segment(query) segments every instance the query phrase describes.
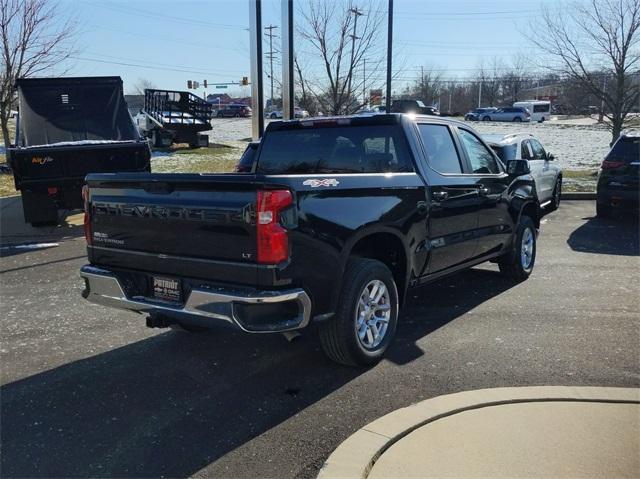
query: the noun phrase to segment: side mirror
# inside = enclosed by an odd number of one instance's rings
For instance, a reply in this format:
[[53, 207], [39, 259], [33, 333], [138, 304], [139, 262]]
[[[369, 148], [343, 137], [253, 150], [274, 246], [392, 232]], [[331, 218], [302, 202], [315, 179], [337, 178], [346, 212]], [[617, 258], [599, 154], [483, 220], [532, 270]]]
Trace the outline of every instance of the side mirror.
[[547, 159], [548, 161], [552, 161], [555, 160], [555, 156], [551, 153], [547, 153]]
[[517, 176], [525, 175], [530, 173], [530, 167], [528, 161], [524, 160], [511, 160], [507, 162], [507, 174]]

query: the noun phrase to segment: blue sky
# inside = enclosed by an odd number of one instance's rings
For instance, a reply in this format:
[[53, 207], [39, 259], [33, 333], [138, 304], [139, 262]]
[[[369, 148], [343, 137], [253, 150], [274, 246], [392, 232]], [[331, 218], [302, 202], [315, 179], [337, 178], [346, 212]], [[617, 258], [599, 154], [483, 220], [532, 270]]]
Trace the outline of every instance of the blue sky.
[[[249, 16], [248, 0], [62, 0], [63, 9], [77, 17], [80, 32], [77, 43], [78, 52], [66, 66], [70, 75], [118, 75], [122, 77], [127, 91], [141, 78], [149, 79], [160, 88], [185, 89], [187, 80], [207, 80], [211, 83], [239, 81], [241, 77], [249, 75]], [[394, 67], [402, 69], [394, 90], [418, 74], [421, 65], [436, 69], [447, 79], [470, 77], [483, 59], [487, 62], [499, 56], [508, 64], [513, 56], [521, 53], [535, 58], [536, 54], [524, 34], [540, 11], [543, 0], [395, 0], [394, 42], [396, 51]], [[280, 0], [263, 0], [263, 25], [280, 24]], [[249, 94], [248, 88], [235, 87], [224, 90], [233, 95]], [[548, 5], [559, 5], [562, 0], [545, 0]], [[371, 0], [362, 0], [359, 4], [366, 10]], [[297, 4], [304, 5], [305, 0], [295, 0]], [[386, 29], [380, 34], [386, 38]]]

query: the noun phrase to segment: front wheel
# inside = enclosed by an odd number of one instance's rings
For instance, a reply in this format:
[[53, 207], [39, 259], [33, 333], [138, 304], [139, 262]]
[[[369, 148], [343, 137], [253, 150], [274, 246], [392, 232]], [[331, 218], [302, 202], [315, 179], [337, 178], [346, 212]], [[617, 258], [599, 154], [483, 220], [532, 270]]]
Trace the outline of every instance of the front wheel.
[[560, 205], [561, 199], [562, 182], [562, 178], [560, 176], [556, 181], [555, 187], [554, 188], [553, 195], [551, 203], [551, 211], [554, 211], [558, 209]]
[[481, 119], [484, 121], [491, 121], [491, 118], [489, 116], [485, 116]]
[[513, 122], [522, 122], [522, 118], [520, 117], [515, 117], [513, 120]]
[[329, 358], [339, 363], [354, 366], [369, 366], [379, 362], [395, 335], [399, 308], [398, 293], [391, 271], [382, 263], [376, 260], [361, 258], [353, 258], [348, 263], [343, 280], [343, 288], [335, 315], [320, 327], [320, 338], [323, 349]]
[[523, 281], [527, 279], [531, 273], [535, 264], [536, 252], [536, 229], [533, 220], [528, 216], [523, 215], [520, 219], [516, 232], [513, 246], [509, 252], [499, 258], [498, 263], [500, 271], [502, 274], [518, 281]]

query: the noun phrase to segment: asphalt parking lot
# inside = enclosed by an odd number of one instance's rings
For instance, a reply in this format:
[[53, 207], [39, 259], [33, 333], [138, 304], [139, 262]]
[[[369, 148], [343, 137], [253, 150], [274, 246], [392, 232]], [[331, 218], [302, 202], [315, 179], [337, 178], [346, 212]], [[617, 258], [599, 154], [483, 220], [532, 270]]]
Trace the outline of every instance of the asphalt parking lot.
[[[413, 291], [401, 319], [397, 339], [384, 362], [369, 370], [340, 367], [326, 359], [314, 334], [307, 334], [291, 344], [281, 336], [255, 336], [222, 330], [195, 335], [169, 330], [147, 330], [142, 317], [90, 305], [80, 297], [79, 267], [85, 263], [83, 229], [73, 221], [38, 238], [52, 245], [38, 250], [1, 249], [1, 370], [2, 476], [7, 477], [97, 476], [104, 477], [206, 476], [223, 477], [315, 477], [320, 466], [338, 444], [363, 425], [395, 409], [442, 394], [482, 388], [534, 385], [602, 386], [640, 387], [640, 304], [640, 251], [638, 223], [623, 219], [606, 221], [594, 218], [595, 204], [589, 201], [565, 201], [560, 210], [544, 217], [539, 240], [536, 267], [530, 279], [518, 285], [500, 277], [494, 265], [486, 265]], [[2, 231], [2, 245], [27, 240], [4, 227]]]

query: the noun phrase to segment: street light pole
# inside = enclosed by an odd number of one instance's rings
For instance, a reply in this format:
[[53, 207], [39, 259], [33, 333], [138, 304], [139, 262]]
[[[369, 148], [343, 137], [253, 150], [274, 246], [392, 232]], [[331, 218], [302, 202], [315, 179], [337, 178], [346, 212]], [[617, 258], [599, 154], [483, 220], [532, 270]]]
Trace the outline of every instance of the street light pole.
[[354, 16], [354, 20], [353, 31], [351, 35], [352, 42], [350, 56], [350, 73], [348, 77], [347, 91], [348, 99], [348, 104], [349, 106], [352, 94], [351, 87], [352, 83], [352, 79], [354, 71], [354, 67], [355, 41], [359, 38], [356, 34], [357, 28], [357, 21], [359, 16], [364, 14], [356, 7], [349, 9], [349, 13], [352, 13]]
[[388, 26], [387, 49], [387, 61], [386, 104], [386, 112], [389, 113], [391, 109], [391, 89], [392, 67], [392, 52], [393, 30], [393, 0], [388, 0]]

